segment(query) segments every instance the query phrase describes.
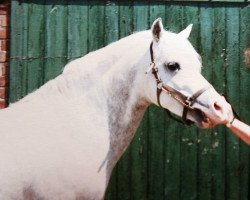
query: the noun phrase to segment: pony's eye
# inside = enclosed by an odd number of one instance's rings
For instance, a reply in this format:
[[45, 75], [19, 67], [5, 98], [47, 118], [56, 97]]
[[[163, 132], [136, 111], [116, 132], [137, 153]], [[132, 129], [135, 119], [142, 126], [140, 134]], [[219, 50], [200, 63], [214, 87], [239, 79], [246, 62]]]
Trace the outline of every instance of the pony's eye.
[[180, 65], [176, 62], [170, 62], [166, 64], [166, 67], [171, 71], [176, 71], [180, 69]]

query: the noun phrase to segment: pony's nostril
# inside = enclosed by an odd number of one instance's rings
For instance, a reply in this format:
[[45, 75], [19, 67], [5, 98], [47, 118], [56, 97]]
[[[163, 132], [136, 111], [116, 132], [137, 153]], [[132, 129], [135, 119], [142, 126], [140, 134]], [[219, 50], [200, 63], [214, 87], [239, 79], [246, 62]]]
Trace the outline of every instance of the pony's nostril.
[[214, 105], [215, 110], [220, 111], [222, 109], [218, 102], [215, 102]]

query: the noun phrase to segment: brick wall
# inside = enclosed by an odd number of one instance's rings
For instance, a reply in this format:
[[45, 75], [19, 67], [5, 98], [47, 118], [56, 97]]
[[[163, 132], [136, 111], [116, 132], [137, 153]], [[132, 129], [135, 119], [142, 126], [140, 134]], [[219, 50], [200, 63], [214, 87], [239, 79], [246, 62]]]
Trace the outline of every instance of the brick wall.
[[2, 0], [0, 4], [0, 109], [7, 107], [8, 103], [8, 79], [9, 53], [9, 35], [10, 15], [10, 1], [8, 0]]

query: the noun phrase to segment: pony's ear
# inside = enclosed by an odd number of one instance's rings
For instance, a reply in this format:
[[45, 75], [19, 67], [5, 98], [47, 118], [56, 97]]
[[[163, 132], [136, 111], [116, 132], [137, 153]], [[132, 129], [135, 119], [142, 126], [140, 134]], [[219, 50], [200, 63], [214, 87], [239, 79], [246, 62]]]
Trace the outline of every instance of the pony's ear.
[[151, 29], [153, 37], [153, 40], [157, 42], [160, 40], [163, 30], [162, 20], [163, 19], [159, 18], [155, 20], [152, 25]]
[[189, 36], [191, 32], [193, 24], [188, 25], [184, 30], [182, 30], [179, 34], [179, 35], [187, 39]]

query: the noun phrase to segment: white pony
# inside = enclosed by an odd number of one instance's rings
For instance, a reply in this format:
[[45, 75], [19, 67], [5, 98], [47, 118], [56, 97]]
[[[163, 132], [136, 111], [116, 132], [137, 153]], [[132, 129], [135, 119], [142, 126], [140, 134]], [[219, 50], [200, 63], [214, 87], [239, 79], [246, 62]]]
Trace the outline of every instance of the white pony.
[[[158, 68], [158, 74], [164, 84], [187, 96], [191, 96], [202, 88], [210, 86], [200, 73], [201, 67], [199, 56], [187, 39], [191, 30], [191, 25], [178, 34], [168, 32], [163, 29], [161, 19], [157, 19], [153, 24], [151, 30], [136, 33], [89, 54], [68, 64], [64, 69], [63, 73], [23, 99], [0, 112], [0, 200], [28, 199], [57, 200], [103, 199], [108, 182], [113, 168], [131, 141], [147, 107], [152, 103], [156, 104], [160, 102], [161, 106], [180, 116], [182, 115], [183, 107], [182, 103], [166, 92], [162, 92], [158, 100], [156, 93], [157, 89], [156, 76], [150, 72]], [[230, 106], [226, 102], [213, 88], [209, 87], [200, 94], [192, 105], [192, 109], [187, 114], [188, 119], [195, 122], [199, 127], [210, 127], [214, 125], [208, 118], [216, 118], [225, 119]], [[150, 54], [150, 45], [152, 41], [152, 49]], [[152, 61], [154, 65], [149, 68]]]

